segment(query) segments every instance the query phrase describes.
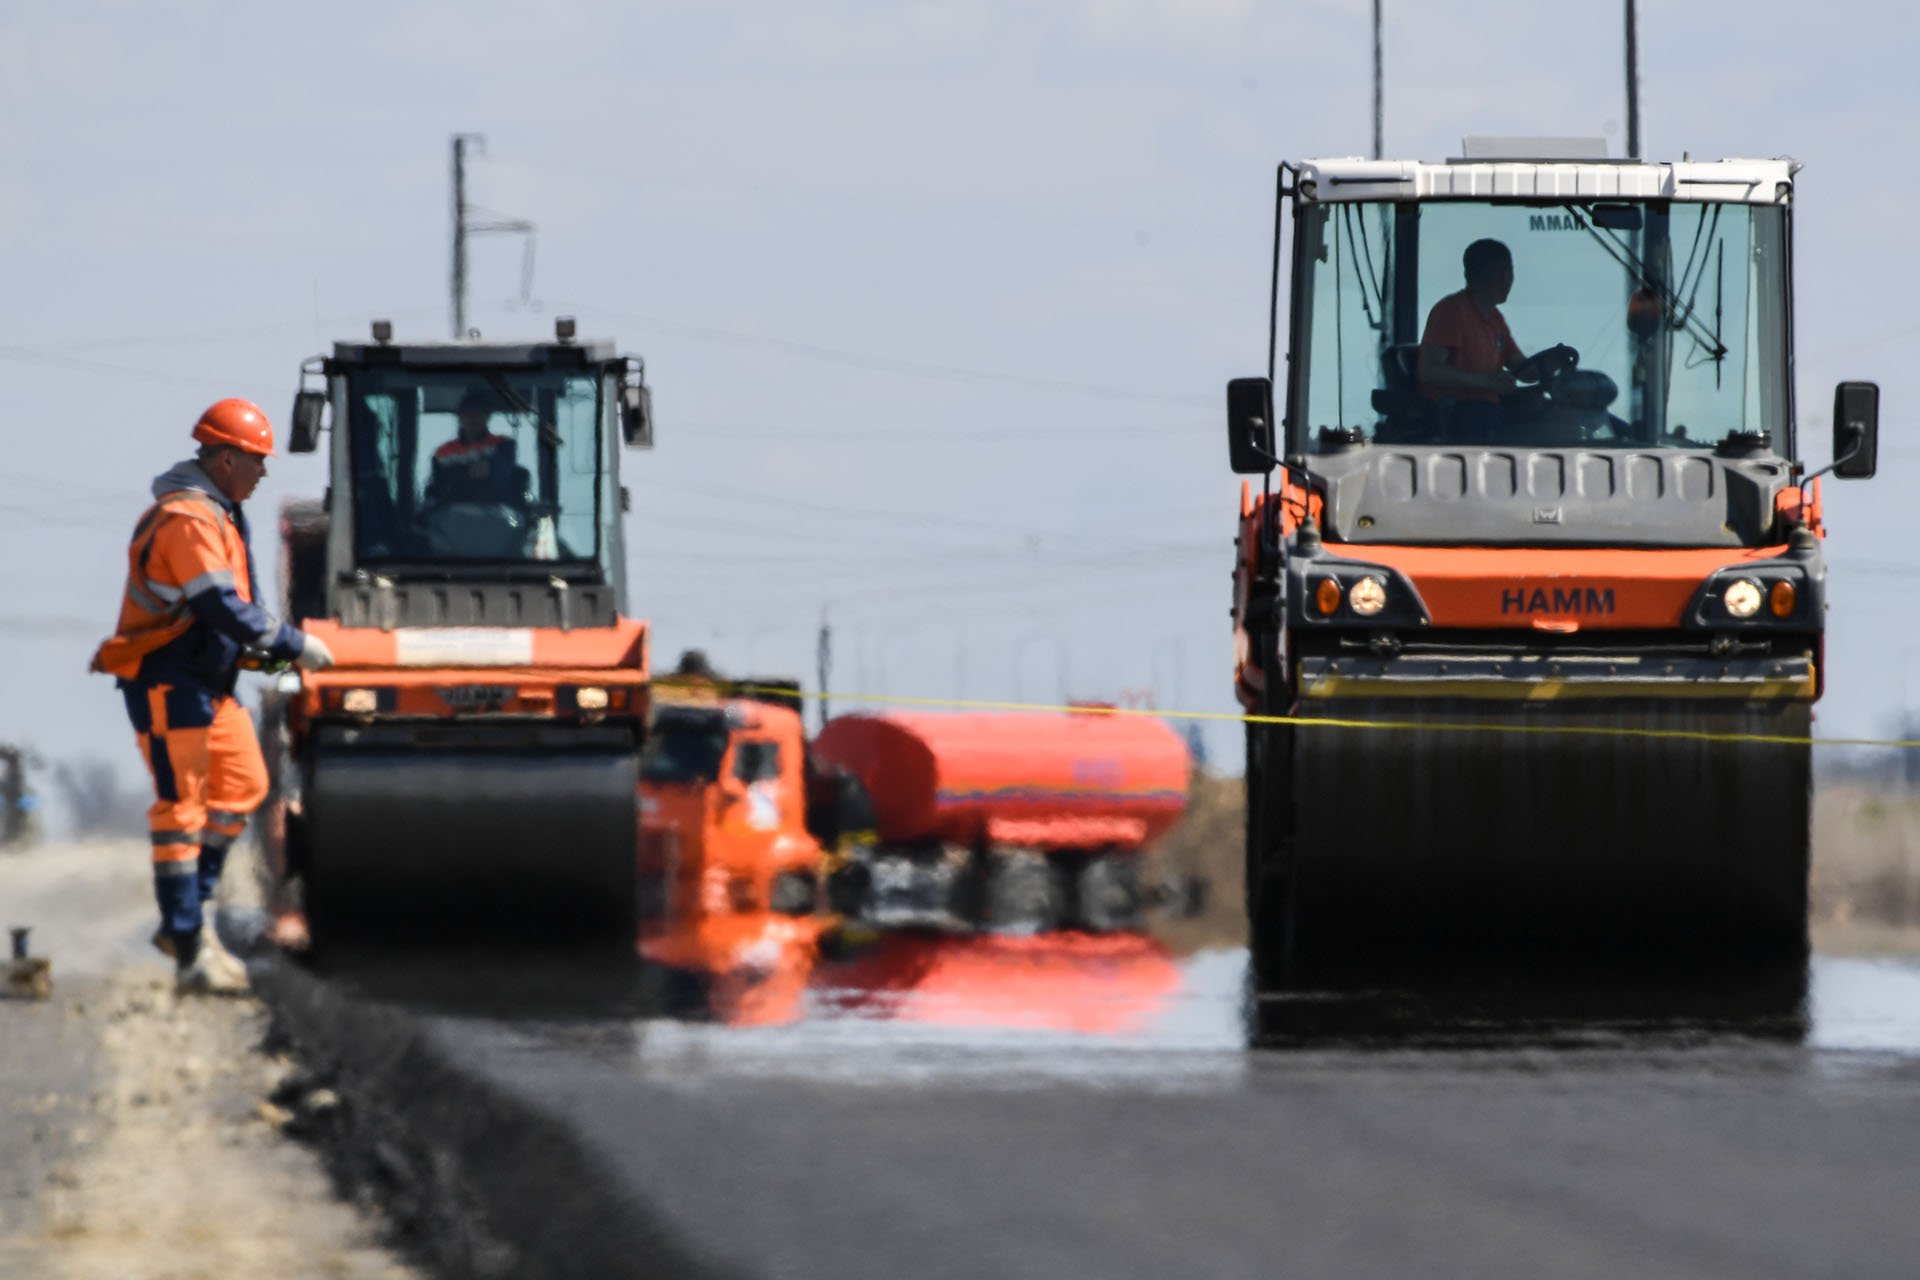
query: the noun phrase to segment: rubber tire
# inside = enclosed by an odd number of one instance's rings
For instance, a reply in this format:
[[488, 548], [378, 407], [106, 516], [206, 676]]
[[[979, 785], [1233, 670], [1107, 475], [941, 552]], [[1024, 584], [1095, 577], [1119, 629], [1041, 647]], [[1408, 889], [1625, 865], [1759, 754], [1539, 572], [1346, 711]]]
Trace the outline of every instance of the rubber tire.
[[992, 932], [1020, 934], [1042, 933], [1057, 929], [1062, 922], [1063, 904], [1059, 886], [1046, 856], [1035, 852], [991, 851], [985, 855], [980, 919], [982, 927]]
[[1078, 872], [1073, 898], [1075, 924], [1092, 933], [1108, 933], [1135, 930], [1141, 926], [1144, 897], [1140, 882], [1138, 855], [1118, 853], [1093, 856]]

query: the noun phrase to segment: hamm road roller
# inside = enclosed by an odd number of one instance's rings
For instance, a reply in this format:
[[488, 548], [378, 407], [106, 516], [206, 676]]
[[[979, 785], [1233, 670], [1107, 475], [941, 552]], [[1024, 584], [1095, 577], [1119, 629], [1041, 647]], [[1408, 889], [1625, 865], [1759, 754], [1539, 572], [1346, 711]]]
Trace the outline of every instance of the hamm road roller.
[[1637, 963], [1744, 974], [1805, 963], [1812, 706], [1822, 690], [1826, 576], [1820, 473], [1864, 479], [1875, 471], [1878, 388], [1842, 382], [1834, 399], [1832, 463], [1813, 472], [1803, 460], [1794, 393], [1791, 258], [1796, 165], [1785, 160], [1655, 163], [1606, 161], [1600, 148], [1472, 147], [1466, 158], [1437, 163], [1342, 159], [1279, 166], [1268, 377], [1233, 380], [1227, 391], [1231, 464], [1243, 481], [1233, 603], [1237, 698], [1257, 719], [1247, 726], [1247, 906], [1256, 981], [1267, 992], [1428, 979], [1456, 966], [1512, 976], [1559, 964], [1606, 974]]
[[283, 513], [283, 575], [289, 615], [328, 644], [338, 663], [327, 671], [283, 675], [266, 702], [263, 729], [279, 777], [264, 828], [281, 885], [275, 933], [296, 944], [308, 926], [317, 940], [339, 931], [399, 938], [451, 926], [633, 937], [638, 761], [648, 710], [648, 627], [627, 615], [619, 463], [622, 447], [651, 444], [650, 397], [641, 360], [576, 336], [563, 317], [551, 342], [395, 342], [389, 323], [375, 322], [372, 342], [338, 342], [330, 356], [307, 361], [292, 416], [291, 451], [327, 448], [329, 483], [324, 503], [291, 503]]

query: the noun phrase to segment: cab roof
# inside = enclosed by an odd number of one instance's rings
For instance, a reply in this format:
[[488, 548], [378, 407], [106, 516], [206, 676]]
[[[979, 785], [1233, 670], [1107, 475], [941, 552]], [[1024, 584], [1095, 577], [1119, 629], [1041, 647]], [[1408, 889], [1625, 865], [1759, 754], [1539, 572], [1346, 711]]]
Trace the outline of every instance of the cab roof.
[[578, 368], [615, 359], [614, 344], [605, 340], [559, 341], [534, 342], [496, 342], [474, 341], [407, 342], [345, 341], [334, 343], [332, 362], [344, 366], [387, 365], [430, 368], [467, 367], [548, 367]]
[[1788, 204], [1797, 164], [1789, 159], [1732, 159], [1710, 162], [1647, 162], [1592, 159], [1517, 159], [1478, 157], [1437, 162], [1382, 160], [1348, 157], [1292, 162], [1299, 199], [1314, 202], [1460, 199], [1534, 201], [1667, 199], [1680, 201], [1764, 204]]

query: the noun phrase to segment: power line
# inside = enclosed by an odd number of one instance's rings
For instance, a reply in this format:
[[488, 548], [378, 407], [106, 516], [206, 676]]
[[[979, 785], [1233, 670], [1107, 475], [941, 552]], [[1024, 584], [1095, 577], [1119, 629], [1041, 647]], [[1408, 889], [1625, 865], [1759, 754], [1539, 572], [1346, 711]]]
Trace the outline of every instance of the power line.
[[999, 370], [990, 370], [878, 355], [804, 341], [692, 324], [582, 303], [573, 308], [577, 312], [599, 314], [628, 323], [705, 341], [772, 350], [794, 356], [880, 372], [967, 383], [1011, 385], [1042, 391], [1127, 401], [1212, 406], [1212, 398], [1123, 388]]
[[833, 440], [857, 441], [864, 444], [915, 445], [966, 444], [998, 440], [1023, 441], [1038, 438], [1093, 440], [1121, 437], [1163, 437], [1169, 440], [1198, 440], [1202, 431], [1197, 423], [1112, 426], [1098, 423], [1079, 426], [1032, 425], [998, 425], [986, 430], [963, 427], [949, 431], [903, 430], [895, 428], [807, 430], [798, 433], [794, 428], [765, 425], [704, 423], [696, 421], [680, 423], [681, 428], [722, 439]]

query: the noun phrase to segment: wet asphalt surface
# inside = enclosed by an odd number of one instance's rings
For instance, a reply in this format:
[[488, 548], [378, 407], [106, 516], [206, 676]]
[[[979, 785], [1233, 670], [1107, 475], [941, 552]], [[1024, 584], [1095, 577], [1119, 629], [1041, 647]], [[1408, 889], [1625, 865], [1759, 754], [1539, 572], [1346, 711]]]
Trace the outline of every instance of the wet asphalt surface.
[[[1920, 962], [1817, 958], [1795, 1008], [1729, 1018], [1705, 1014], [1514, 1016], [1477, 1006], [1469, 1022], [1369, 1036], [1364, 1015], [1337, 1033], [1287, 1034], [1277, 1049], [1248, 1012], [1241, 952], [1211, 952], [1178, 961], [1148, 950], [944, 942], [882, 964], [829, 965], [771, 1003], [687, 1000], [649, 974], [634, 1005], [617, 1009], [558, 972], [528, 984], [548, 992], [544, 1014], [487, 1015], [443, 989], [375, 992], [421, 1010], [458, 1062], [566, 1125], [621, 1196], [669, 1225], [685, 1250], [723, 1274], [788, 1277], [1450, 1276], [1911, 1276], [1920, 1266]], [[465, 995], [490, 988], [467, 969]]]

